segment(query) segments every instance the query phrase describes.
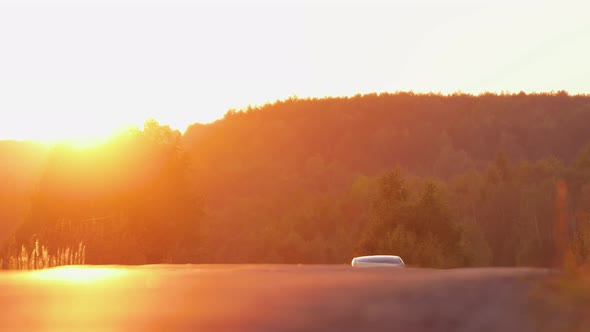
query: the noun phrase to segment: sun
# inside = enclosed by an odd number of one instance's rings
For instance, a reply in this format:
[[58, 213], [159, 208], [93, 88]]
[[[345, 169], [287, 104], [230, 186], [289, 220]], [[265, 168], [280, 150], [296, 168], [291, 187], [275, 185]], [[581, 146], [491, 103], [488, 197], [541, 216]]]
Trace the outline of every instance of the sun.
[[62, 130], [31, 131], [23, 133], [21, 139], [26, 140], [36, 141], [48, 146], [63, 145], [78, 149], [86, 149], [96, 147], [104, 144], [117, 135], [130, 129], [137, 126], [129, 124], [128, 125], [116, 126], [92, 127], [80, 127], [76, 128], [66, 127], [60, 129]]
[[19, 113], [13, 115], [10, 122], [0, 123], [0, 140], [34, 141], [50, 146], [62, 144], [77, 148], [85, 148], [94, 147], [107, 142], [114, 136], [135, 127], [141, 126], [148, 119], [138, 116], [132, 117], [118, 116], [116, 111], [99, 113], [87, 111], [76, 114], [54, 112], [37, 114]]
[[67, 138], [59, 138], [37, 139], [33, 139], [47, 146], [64, 145], [77, 149], [87, 149], [102, 145], [109, 139], [108, 137], [98, 136], [93, 137], [87, 136], [89, 137], [81, 137], [75, 138], [71, 137]]

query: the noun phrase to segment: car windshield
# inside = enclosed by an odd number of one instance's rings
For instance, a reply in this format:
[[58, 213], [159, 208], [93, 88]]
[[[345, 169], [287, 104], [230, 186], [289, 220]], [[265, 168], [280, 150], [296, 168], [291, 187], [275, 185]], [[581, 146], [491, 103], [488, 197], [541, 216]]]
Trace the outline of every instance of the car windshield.
[[362, 260], [368, 262], [372, 263], [376, 263], [395, 264], [402, 264], [401, 258], [397, 257], [369, 257]]

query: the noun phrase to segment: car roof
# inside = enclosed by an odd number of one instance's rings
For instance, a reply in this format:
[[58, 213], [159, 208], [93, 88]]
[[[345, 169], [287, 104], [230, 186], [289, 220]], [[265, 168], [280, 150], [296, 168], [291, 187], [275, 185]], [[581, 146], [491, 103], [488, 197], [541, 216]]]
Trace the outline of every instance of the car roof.
[[393, 255], [366, 255], [368, 256], [363, 256], [355, 257], [355, 259], [363, 259], [380, 258], [394, 258], [401, 259], [401, 257]]

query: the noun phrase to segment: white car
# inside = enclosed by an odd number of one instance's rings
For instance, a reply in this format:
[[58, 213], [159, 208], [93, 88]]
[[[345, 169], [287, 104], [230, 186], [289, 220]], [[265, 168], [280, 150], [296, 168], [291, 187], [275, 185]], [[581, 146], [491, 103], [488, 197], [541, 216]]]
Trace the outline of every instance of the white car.
[[404, 267], [405, 265], [404, 261], [398, 256], [388, 255], [373, 255], [369, 256], [362, 256], [354, 258], [351, 263], [352, 267]]

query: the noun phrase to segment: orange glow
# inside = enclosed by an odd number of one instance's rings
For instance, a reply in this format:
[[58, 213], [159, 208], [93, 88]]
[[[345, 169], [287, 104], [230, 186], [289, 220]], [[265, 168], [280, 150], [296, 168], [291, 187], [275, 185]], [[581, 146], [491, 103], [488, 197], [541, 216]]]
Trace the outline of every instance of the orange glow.
[[122, 276], [126, 274], [125, 270], [116, 268], [69, 266], [36, 271], [32, 273], [32, 278], [45, 281], [54, 281], [79, 284], [87, 284], [115, 278]]
[[85, 131], [69, 131], [64, 129], [61, 133], [43, 132], [37, 132], [34, 136], [21, 137], [23, 139], [36, 141], [50, 146], [58, 144], [66, 145], [75, 149], [87, 149], [97, 147], [105, 144], [114, 137], [123, 132], [136, 127], [136, 126], [129, 125], [127, 126], [122, 126], [118, 129], [114, 130], [85, 128]]

